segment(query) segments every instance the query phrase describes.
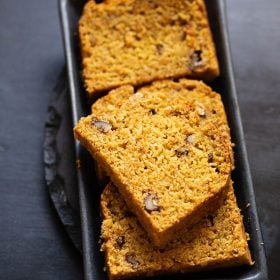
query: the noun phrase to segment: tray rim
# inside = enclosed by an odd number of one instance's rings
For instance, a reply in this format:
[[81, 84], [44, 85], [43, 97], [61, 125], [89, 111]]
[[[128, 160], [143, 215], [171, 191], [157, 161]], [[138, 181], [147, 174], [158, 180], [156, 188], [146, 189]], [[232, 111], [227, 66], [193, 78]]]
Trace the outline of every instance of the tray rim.
[[[250, 201], [254, 223], [259, 230], [255, 234], [259, 241], [263, 240], [257, 210], [253, 185], [249, 164], [245, 142], [242, 122], [238, 102], [238, 97], [236, 92], [234, 76], [228, 32], [227, 24], [226, 5], [225, 0], [215, 0], [215, 4], [219, 13], [218, 24], [224, 27], [220, 29], [223, 48], [223, 55], [226, 61], [225, 68], [227, 75], [227, 85], [229, 85], [229, 94], [234, 104], [234, 113], [236, 134], [238, 135], [239, 139], [238, 143], [242, 156], [243, 172], [245, 175], [246, 186]], [[83, 116], [83, 110], [79, 99], [79, 84], [80, 78], [75, 71], [75, 48], [71, 42], [70, 23], [69, 15], [67, 11], [67, 6], [70, 0], [58, 0], [58, 4], [61, 27], [67, 71], [71, 103], [72, 120], [75, 125], [81, 116]], [[94, 280], [94, 275], [91, 268], [92, 264], [92, 257], [90, 247], [92, 240], [90, 234], [90, 230], [93, 225], [89, 209], [90, 205], [89, 194], [86, 185], [86, 179], [84, 176], [83, 167], [77, 169], [78, 188], [79, 196], [82, 237], [85, 280]], [[244, 279], [268, 279], [266, 259], [264, 248], [261, 242], [256, 249], [259, 257], [259, 272], [249, 278], [241, 278]], [[87, 152], [79, 142], [75, 140], [75, 152], [77, 161], [87, 157]]]

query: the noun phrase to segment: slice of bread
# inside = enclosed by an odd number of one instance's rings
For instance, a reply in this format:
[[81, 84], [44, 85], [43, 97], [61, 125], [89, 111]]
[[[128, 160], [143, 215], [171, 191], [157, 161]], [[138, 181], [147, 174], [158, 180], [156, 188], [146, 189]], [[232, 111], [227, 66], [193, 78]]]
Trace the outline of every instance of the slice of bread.
[[[75, 137], [82, 142], [111, 178], [123, 196], [132, 212], [136, 214], [139, 220], [147, 231], [154, 244], [158, 246], [163, 246], [187, 227], [195, 223], [204, 216], [219, 206], [218, 202], [225, 193], [232, 165], [231, 160], [231, 147], [229, 131], [220, 95], [214, 92], [202, 82], [184, 79], [177, 82], [167, 80], [153, 83], [149, 86], [142, 87], [134, 94], [132, 85], [119, 88], [97, 102], [107, 104], [108, 110], [97, 110], [90, 116], [82, 118], [74, 130]], [[110, 98], [115, 99], [117, 95], [127, 97], [121, 102], [117, 102], [115, 106], [110, 107]]]
[[131, 214], [125, 202], [113, 184], [109, 182], [102, 194], [101, 201], [101, 210], [103, 215], [102, 232], [102, 249], [105, 253], [107, 270], [110, 280], [131, 278], [134, 279], [139, 276], [154, 276], [159, 274], [209, 270], [215, 268], [234, 266], [245, 264], [249, 265], [253, 264], [248, 247], [247, 240], [242, 221], [242, 217], [238, 208], [234, 194], [232, 184], [230, 183], [226, 198], [218, 210], [202, 220], [180, 238], [168, 244], [166, 248], [162, 249], [156, 249], [150, 242], [146, 233], [137, 220], [135, 216]]
[[191, 77], [206, 80], [210, 80], [218, 76], [219, 70], [216, 54], [208, 21], [206, 9], [203, 0], [120, 0], [97, 4], [93, 1], [88, 1], [85, 6], [79, 24], [79, 31], [84, 83], [88, 94], [91, 98], [98, 92], [112, 89], [126, 84], [139, 85], [156, 80], [168, 78]]
[[[91, 107], [92, 114], [97, 114], [110, 113], [114, 114], [114, 111], [122, 105], [128, 98], [134, 94], [134, 93], [130, 91], [130, 86], [127, 91], [121, 91], [122, 95], [120, 95], [118, 90], [116, 91], [113, 90], [108, 94], [101, 99], [97, 100]], [[226, 137], [228, 137], [228, 141], [231, 142], [230, 136], [229, 129], [225, 113], [223, 107], [217, 107], [215, 103], [208, 103], [207, 106], [207, 111], [213, 113], [208, 115], [208, 120], [216, 124], [224, 135]], [[102, 166], [98, 163], [96, 163], [95, 168], [97, 179], [101, 186], [105, 186], [109, 181], [108, 177]], [[194, 82], [188, 81], [195, 87], [199, 86], [201, 89], [204, 87], [206, 91], [210, 91], [209, 87], [202, 83], [193, 81]], [[234, 157], [231, 153], [232, 168], [234, 168]], [[116, 1], [114, 0], [106, 0], [109, 1]]]

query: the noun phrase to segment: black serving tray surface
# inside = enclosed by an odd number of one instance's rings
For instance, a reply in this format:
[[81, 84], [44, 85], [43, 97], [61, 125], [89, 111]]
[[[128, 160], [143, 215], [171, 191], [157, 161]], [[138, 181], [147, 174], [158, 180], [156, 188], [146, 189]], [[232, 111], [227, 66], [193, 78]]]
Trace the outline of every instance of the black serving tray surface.
[[[225, 5], [223, 0], [206, 1], [212, 31], [217, 50], [221, 73], [220, 77], [210, 84], [212, 88], [221, 94], [225, 107], [231, 131], [232, 140], [235, 144], [235, 163], [236, 167], [232, 175], [238, 203], [244, 217], [245, 230], [250, 234], [249, 244], [252, 257], [255, 263], [252, 267], [244, 266], [204, 273], [198, 273], [175, 275], [164, 277], [157, 277], [152, 279], [248, 279], [267, 279], [267, 272], [266, 261], [261, 233], [258, 218], [253, 187], [249, 167], [237, 97], [235, 87], [226, 25]], [[77, 168], [78, 186], [82, 232], [85, 279], [90, 280], [102, 280], [108, 279], [104, 269], [103, 255], [99, 251], [100, 220], [99, 211], [99, 202], [101, 190], [96, 182], [92, 160], [89, 154], [79, 143], [75, 141], [76, 157], [79, 162], [79, 168]], [[80, 0], [59, 0], [59, 7], [66, 59], [71, 99], [73, 124], [77, 123], [80, 117], [88, 114], [90, 107], [83, 88], [80, 73], [80, 58], [78, 40], [77, 26], [84, 2]]]

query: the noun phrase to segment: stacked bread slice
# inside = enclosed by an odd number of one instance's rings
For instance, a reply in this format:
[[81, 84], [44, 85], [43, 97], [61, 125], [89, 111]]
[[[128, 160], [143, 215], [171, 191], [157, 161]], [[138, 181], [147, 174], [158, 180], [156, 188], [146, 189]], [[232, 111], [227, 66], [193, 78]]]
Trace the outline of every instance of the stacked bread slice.
[[89, 97], [95, 97], [98, 92], [112, 89], [125, 84], [138, 85], [161, 79], [170, 78], [188, 77], [211, 80], [219, 74], [219, 69], [208, 21], [205, 7], [202, 0], [191, 1], [163, 0], [112, 0], [107, 3], [95, 4], [93, 0], [86, 3], [79, 25], [80, 43], [82, 55], [83, 75], [86, 89]]
[[[81, 119], [75, 130], [75, 135], [87, 148], [106, 171], [123, 196], [126, 202], [138, 218], [148, 233], [154, 244], [161, 247], [174, 238], [177, 234], [198, 221], [208, 212], [218, 207], [218, 202], [223, 196], [229, 180], [231, 169], [231, 145], [226, 118], [220, 96], [201, 82], [183, 79], [178, 82], [168, 80], [155, 82], [148, 86], [141, 87], [135, 94], [132, 86], [120, 87], [99, 100], [96, 104], [96, 108], [104, 108], [103, 112], [96, 110], [89, 116]], [[102, 99], [119, 98], [122, 104], [113, 106], [113, 111], [107, 110]]]
[[139, 276], [152, 276], [162, 274], [166, 274], [208, 270], [216, 268], [235, 266], [245, 264], [252, 264], [251, 258], [239, 209], [237, 205], [232, 184], [230, 181], [225, 199], [219, 209], [211, 214], [203, 218], [183, 235], [167, 245], [164, 249], [155, 248], [151, 243], [146, 233], [139, 223], [136, 217], [131, 214], [130, 210], [115, 186], [111, 182], [107, 185], [102, 195], [101, 202], [101, 209], [104, 221], [102, 227], [102, 234], [103, 242], [102, 249], [106, 255], [108, 272], [110, 279], [130, 278], [134, 279]]
[[207, 80], [215, 78], [219, 72], [204, 2], [200, 0], [159, 1], [155, 0], [111, 0], [98, 5], [91, 1], [86, 4], [80, 23], [80, 35], [83, 63], [83, 76], [89, 97], [94, 97], [99, 91], [112, 90], [92, 104], [92, 114], [81, 119], [74, 130], [75, 137], [88, 149], [97, 162], [97, 173], [102, 181], [106, 175], [110, 181], [104, 189], [101, 200], [101, 211], [103, 215], [102, 234], [102, 249], [105, 253], [109, 279], [122, 279], [198, 270], [252, 263], [240, 212], [235, 199], [231, 178], [231, 172], [234, 166], [230, 131], [221, 97], [203, 82], [179, 77], [195, 78]]

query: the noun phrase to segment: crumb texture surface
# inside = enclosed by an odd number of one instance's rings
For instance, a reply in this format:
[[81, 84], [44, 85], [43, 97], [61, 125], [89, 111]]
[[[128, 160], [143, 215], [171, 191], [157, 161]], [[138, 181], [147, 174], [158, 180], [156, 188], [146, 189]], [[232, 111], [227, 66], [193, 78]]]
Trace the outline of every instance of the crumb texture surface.
[[169, 273], [184, 272], [239, 265], [243, 264], [252, 265], [252, 262], [244, 230], [239, 208], [237, 206], [232, 184], [230, 183], [227, 195], [221, 207], [215, 212], [203, 219], [179, 239], [172, 241], [165, 249], [157, 249], [152, 246], [145, 231], [138, 222], [135, 216], [130, 212], [121, 196], [113, 184], [109, 183], [102, 194], [101, 203], [101, 210], [103, 215], [102, 234], [102, 249], [105, 253], [106, 257], [107, 270], [109, 274], [110, 279], [117, 279], [132, 278], [138, 276], [150, 276], [162, 273]]
[[[74, 131], [76, 136], [88, 149], [106, 171], [121, 193], [129, 206], [146, 229], [154, 243], [159, 246], [163, 245], [187, 225], [195, 222], [211, 208], [222, 194], [227, 185], [232, 166], [231, 157], [231, 142], [226, 117], [220, 95], [214, 92], [202, 82], [183, 79], [177, 82], [167, 80], [153, 83], [149, 86], [142, 87], [135, 92], [132, 86], [125, 86], [112, 91], [106, 96], [98, 100], [93, 107], [93, 114], [81, 119]], [[118, 95], [119, 101], [115, 101]]]
[[161, 79], [178, 77], [189, 77], [210, 80], [218, 76], [219, 70], [215, 49], [212, 38], [204, 2], [200, 0], [152, 0], [125, 0], [120, 1], [109, 1], [97, 5], [94, 1], [88, 1], [85, 6], [79, 24], [79, 32], [82, 60], [84, 84], [90, 97], [97, 92], [112, 89], [125, 84], [138, 85]]

